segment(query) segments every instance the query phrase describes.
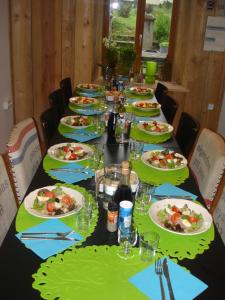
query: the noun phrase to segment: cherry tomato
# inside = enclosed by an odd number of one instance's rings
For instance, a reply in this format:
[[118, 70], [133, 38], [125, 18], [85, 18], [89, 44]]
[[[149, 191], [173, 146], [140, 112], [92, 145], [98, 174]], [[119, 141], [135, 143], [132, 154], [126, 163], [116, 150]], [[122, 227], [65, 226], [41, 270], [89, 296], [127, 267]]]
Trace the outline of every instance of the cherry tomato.
[[197, 218], [193, 216], [189, 216], [188, 219], [189, 222], [192, 223], [197, 223], [198, 222], [198, 218]]
[[161, 132], [161, 129], [158, 127], [156, 127], [155, 131], [157, 132]]
[[82, 150], [82, 147], [81, 146], [78, 146], [74, 147], [74, 149], [75, 151]]
[[69, 150], [69, 148], [70, 147], [67, 146], [63, 147], [63, 151], [66, 152], [70, 151]]
[[165, 155], [166, 159], [172, 159], [174, 157], [170, 154], [167, 154]]
[[151, 160], [153, 161], [158, 160], [157, 156], [152, 156]]
[[70, 158], [69, 156], [69, 160], [76, 160], [77, 158], [77, 154], [75, 153], [71, 153]]
[[51, 198], [55, 198], [55, 194], [51, 191], [46, 191], [45, 194], [45, 196]]
[[62, 202], [63, 202], [67, 205], [70, 206], [71, 205], [73, 201], [71, 197], [69, 195], [65, 195], [64, 197], [63, 195]]
[[174, 207], [173, 205], [171, 210], [177, 213], [181, 213], [180, 212], [179, 208], [174, 205]]
[[47, 211], [49, 212], [53, 212], [55, 208], [55, 203], [53, 202], [48, 202], [47, 205]]
[[177, 222], [180, 218], [181, 217], [180, 213], [175, 213], [171, 216], [171, 220], [173, 224], [176, 224]]

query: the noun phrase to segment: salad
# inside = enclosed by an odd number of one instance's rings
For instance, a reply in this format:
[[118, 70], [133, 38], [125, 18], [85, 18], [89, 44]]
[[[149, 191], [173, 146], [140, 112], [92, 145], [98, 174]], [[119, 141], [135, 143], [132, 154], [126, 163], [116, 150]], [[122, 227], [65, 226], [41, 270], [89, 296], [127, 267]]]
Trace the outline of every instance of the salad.
[[59, 159], [62, 160], [75, 161], [83, 158], [88, 155], [88, 151], [87, 153], [82, 146], [79, 146], [75, 143], [69, 143], [55, 149], [54, 152], [54, 156]]
[[147, 151], [148, 156], [147, 157], [147, 162], [154, 167], [161, 169], [169, 169], [169, 170], [182, 168], [182, 167], [186, 166], [187, 162], [185, 158], [181, 155], [180, 154], [170, 150], [166, 149], [166, 150], [151, 151], [148, 153]]
[[73, 116], [66, 117], [63, 119], [64, 123], [65, 124], [71, 126], [86, 126], [90, 125], [90, 119], [86, 116], [75, 115]]
[[173, 231], [180, 232], [192, 232], [197, 230], [202, 226], [203, 222], [203, 217], [201, 213], [198, 213], [193, 210], [189, 208], [187, 204], [183, 205], [183, 207], [179, 208], [175, 205], [172, 205], [168, 204], [165, 208], [158, 211], [157, 215], [159, 219], [160, 225], [161, 223], [164, 227]]
[[70, 97], [70, 102], [74, 104], [81, 105], [90, 105], [96, 103], [96, 99], [95, 98], [83, 97], [72, 97], [71, 99]]
[[170, 127], [168, 124], [160, 122], [154, 121], [150, 122], [144, 122], [140, 124], [141, 128], [145, 130], [146, 131], [154, 133], [165, 133], [169, 131]]
[[64, 190], [60, 187], [56, 187], [52, 190], [50, 190], [46, 188], [41, 189], [38, 191], [35, 199], [32, 208], [42, 214], [52, 216], [64, 214], [69, 212], [77, 208], [78, 204], [76, 203], [76, 199], [63, 191]]
[[142, 95], [145, 95], [153, 92], [154, 91], [150, 88], [146, 87], [141, 87], [135, 86], [137, 87], [131, 87], [130, 90], [131, 92]]
[[156, 109], [160, 107], [160, 105], [156, 102], [144, 101], [139, 102], [135, 103], [135, 105], [137, 108], [146, 109]]
[[77, 87], [81, 89], [95, 90], [100, 88], [100, 85], [91, 83], [82, 83], [84, 84], [79, 84]]

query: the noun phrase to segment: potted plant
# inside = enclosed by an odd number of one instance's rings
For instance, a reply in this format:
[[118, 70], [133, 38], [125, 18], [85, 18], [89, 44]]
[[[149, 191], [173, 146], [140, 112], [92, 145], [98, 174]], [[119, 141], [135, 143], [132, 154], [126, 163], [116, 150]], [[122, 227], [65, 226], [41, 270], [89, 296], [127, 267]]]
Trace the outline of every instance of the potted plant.
[[133, 44], [124, 44], [120, 46], [119, 55], [118, 70], [121, 74], [128, 75], [130, 70], [132, 67], [136, 58], [136, 52], [134, 48]]

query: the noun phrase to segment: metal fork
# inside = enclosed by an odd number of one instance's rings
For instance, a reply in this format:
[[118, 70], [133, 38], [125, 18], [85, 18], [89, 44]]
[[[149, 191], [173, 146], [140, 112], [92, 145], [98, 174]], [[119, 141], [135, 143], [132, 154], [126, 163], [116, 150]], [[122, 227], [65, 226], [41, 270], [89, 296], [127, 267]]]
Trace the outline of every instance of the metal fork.
[[159, 259], [155, 261], [155, 273], [159, 276], [160, 284], [161, 294], [162, 300], [166, 300], [164, 288], [162, 280], [163, 269], [161, 260]]
[[71, 234], [74, 233], [74, 230], [69, 230], [71, 231], [63, 232], [29, 232], [31, 233], [27, 232], [22, 233], [21, 237], [26, 236], [42, 235], [55, 235], [61, 237], [66, 237]]

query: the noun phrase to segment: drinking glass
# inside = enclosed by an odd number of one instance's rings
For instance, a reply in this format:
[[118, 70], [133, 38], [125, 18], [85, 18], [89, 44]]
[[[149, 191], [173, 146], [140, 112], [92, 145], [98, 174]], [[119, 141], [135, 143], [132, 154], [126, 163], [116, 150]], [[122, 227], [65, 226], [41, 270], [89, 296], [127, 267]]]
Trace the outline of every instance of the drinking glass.
[[130, 135], [131, 125], [133, 118], [133, 114], [125, 113], [119, 116], [116, 122], [116, 131], [115, 129], [116, 141], [117, 143], [124, 144], [129, 143], [129, 139]]
[[138, 213], [141, 214], [145, 214], [148, 212], [149, 206], [150, 203], [155, 190], [155, 186], [143, 182], [139, 182], [138, 190], [137, 190], [136, 194], [135, 207]]
[[132, 247], [136, 245], [137, 241], [137, 228], [135, 227], [128, 227], [128, 228], [121, 225], [118, 230], [118, 242], [120, 246], [120, 247], [117, 253], [119, 257], [123, 258], [124, 259], [129, 259], [135, 256], [133, 252]]
[[141, 157], [143, 150], [144, 144], [145, 143], [141, 142], [135, 140], [131, 140], [130, 143], [130, 153], [131, 159], [138, 159]]
[[148, 231], [150, 232], [146, 232], [140, 235], [139, 240], [139, 252], [142, 261], [147, 262], [151, 261], [156, 254], [157, 251], [160, 238], [160, 237], [157, 232], [152, 231]]
[[79, 231], [83, 231], [84, 232], [88, 231], [89, 228], [91, 223], [92, 213], [92, 206], [90, 202], [88, 201], [79, 211], [75, 216], [76, 218], [76, 224], [75, 222], [76, 227]]

